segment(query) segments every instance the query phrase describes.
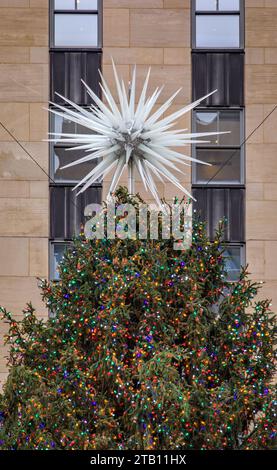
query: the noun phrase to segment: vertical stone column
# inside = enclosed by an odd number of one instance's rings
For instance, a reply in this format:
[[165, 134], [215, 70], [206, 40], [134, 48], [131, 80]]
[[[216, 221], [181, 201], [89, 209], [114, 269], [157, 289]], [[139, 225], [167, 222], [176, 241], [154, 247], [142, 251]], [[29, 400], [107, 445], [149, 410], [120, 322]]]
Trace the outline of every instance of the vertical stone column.
[[[277, 131], [277, 109], [251, 138], [246, 145], [246, 224], [247, 246], [247, 261], [253, 278], [267, 281], [261, 293], [262, 297], [268, 296], [273, 299], [273, 309], [277, 308]], [[246, 137], [250, 134], [262, 121], [277, 103], [277, 37], [276, 33], [277, 15], [277, 0], [246, 0], [246, 72], [245, 85], [246, 107]]]
[[[43, 307], [37, 285], [37, 276], [48, 277], [48, 182], [47, 177], [9, 135], [0, 127], [0, 304], [19, 316], [27, 301], [32, 301], [40, 316], [47, 315], [47, 311]], [[48, 102], [48, 0], [0, 0], [0, 119], [10, 132], [25, 146], [44, 169], [48, 173], [48, 144], [41, 140], [47, 138], [48, 126], [47, 112], [42, 109]], [[2, 340], [7, 327], [1, 320], [0, 325], [0, 386], [5, 377], [6, 361], [4, 357], [6, 353]]]

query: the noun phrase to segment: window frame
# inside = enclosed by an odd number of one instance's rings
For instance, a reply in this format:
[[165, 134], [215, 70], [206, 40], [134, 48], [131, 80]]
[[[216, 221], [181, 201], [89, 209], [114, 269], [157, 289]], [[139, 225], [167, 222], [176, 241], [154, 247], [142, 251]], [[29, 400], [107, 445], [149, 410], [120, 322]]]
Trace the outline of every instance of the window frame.
[[[240, 248], [240, 267], [245, 267], [246, 265], [246, 244], [244, 243], [238, 243], [230, 242], [228, 243], [222, 243], [222, 248], [224, 248], [226, 250], [232, 248]], [[238, 279], [234, 280], [229, 280], [227, 276], [227, 278], [226, 281], [231, 284], [238, 281]]]
[[[65, 143], [58, 144], [55, 142], [49, 142], [49, 164], [51, 183], [56, 186], [70, 186], [74, 187], [81, 179], [77, 176], [76, 179], [56, 179], [55, 174], [55, 167], [54, 162], [55, 152], [55, 148], [61, 148], [65, 149], [74, 147], [74, 145]], [[55, 116], [53, 113], [49, 113], [49, 128], [51, 133], [55, 132]], [[91, 187], [99, 187], [102, 183], [99, 181], [92, 184]], [[90, 109], [87, 105], [84, 109]], [[99, 160], [95, 160], [95, 164], [97, 164]], [[53, 106], [50, 108], [55, 109], [55, 107]], [[71, 109], [70, 107], [67, 108]]]
[[[245, 40], [245, 4], [244, 0], [240, 0], [240, 6], [239, 10], [196, 10], [196, 0], [191, 0], [191, 44], [192, 52], [197, 51], [216, 51], [220, 52], [225, 51], [236, 52], [240, 52], [244, 50]], [[218, 46], [214, 47], [197, 47], [196, 34], [196, 16], [214, 16], [216, 15], [223, 16], [239, 16], [239, 30], [240, 34], [239, 43], [239, 47], [222, 47]]]
[[[58, 10], [54, 8], [55, 0], [50, 0], [49, 16], [50, 38], [50, 51], [83, 51], [85, 50], [101, 52], [103, 45], [103, 0], [98, 0], [98, 10], [76, 10], [78, 9], [70, 10]], [[80, 15], [85, 14], [83, 15], [93, 14], [97, 15], [98, 19], [97, 23], [98, 25], [98, 42], [97, 46], [85, 45], [79, 46], [69, 45], [61, 46], [63, 45], [55, 46], [55, 15], [60, 14], [72, 15], [76, 14]]]
[[198, 146], [197, 144], [193, 144], [191, 149], [193, 158], [197, 158], [197, 150], [199, 149], [203, 151], [216, 150], [231, 150], [240, 152], [240, 182], [233, 182], [229, 180], [221, 182], [216, 181], [204, 182], [197, 182], [197, 176], [196, 165], [200, 165], [197, 163], [192, 161], [192, 173], [191, 171], [192, 179], [192, 183], [193, 187], [207, 187], [205, 186], [214, 187], [244, 187], [245, 183], [245, 147], [244, 143], [245, 137], [245, 115], [244, 108], [208, 107], [196, 107], [192, 112], [192, 132], [196, 132], [196, 113], [201, 112], [213, 113], [222, 111], [226, 112], [231, 111], [238, 111], [240, 116], [240, 131], [241, 141], [240, 145], [204, 145]]
[[58, 282], [61, 280], [57, 278], [56, 279], [55, 274], [56, 270], [54, 268], [54, 253], [55, 245], [66, 245], [66, 249], [71, 246], [73, 246], [73, 244], [72, 240], [57, 240], [53, 239], [55, 240], [49, 240], [49, 277], [50, 281], [54, 282]]

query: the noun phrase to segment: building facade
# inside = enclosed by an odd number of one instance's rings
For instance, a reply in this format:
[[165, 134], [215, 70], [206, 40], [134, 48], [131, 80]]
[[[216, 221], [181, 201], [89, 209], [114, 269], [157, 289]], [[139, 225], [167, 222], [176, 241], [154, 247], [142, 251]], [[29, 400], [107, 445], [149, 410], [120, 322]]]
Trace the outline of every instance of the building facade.
[[[174, 104], [174, 110], [215, 89], [219, 90], [192, 114], [181, 119], [178, 126], [199, 131], [232, 130], [230, 134], [191, 149], [193, 155], [212, 163], [212, 167], [193, 166], [183, 177], [182, 183], [192, 188], [197, 199], [196, 208], [205, 220], [211, 239], [219, 218], [225, 217], [229, 220], [225, 235], [230, 280], [235, 278], [240, 264], [248, 263], [253, 279], [266, 281], [262, 295], [273, 299], [273, 308], [277, 307], [277, 169], [277, 111], [268, 116], [277, 104], [277, 0], [30, 0], [0, 0], [0, 120], [4, 126], [0, 126], [0, 303], [19, 318], [26, 302], [32, 300], [40, 316], [46, 318], [48, 313], [41, 301], [37, 277], [57, 278], [56, 268], [64, 249], [79, 229], [84, 208], [90, 202], [100, 202], [106, 193], [109, 177], [86, 192], [82, 198], [75, 198], [71, 188], [87, 168], [77, 168], [72, 172], [59, 170], [69, 156], [63, 143], [47, 144], [48, 132], [77, 131], [72, 123], [47, 115], [48, 100], [55, 109], [62, 101], [55, 91], [87, 108], [91, 103], [81, 84], [82, 78], [100, 95], [98, 68], [102, 69], [104, 76], [113, 89], [111, 58], [116, 62], [120, 75], [128, 82], [133, 66], [137, 65], [139, 84], [144, 80], [147, 69], [151, 65], [151, 90], [162, 84], [166, 86], [160, 98], [161, 103], [177, 89], [183, 87]], [[7, 325], [0, 323], [0, 382], [6, 377], [4, 337]], [[171, 185], [158, 184], [159, 194], [169, 200], [179, 192]], [[151, 201], [138, 181], [136, 188], [146, 201]], [[77, 158], [73, 151], [70, 158]], [[126, 174], [121, 181], [126, 183]]]

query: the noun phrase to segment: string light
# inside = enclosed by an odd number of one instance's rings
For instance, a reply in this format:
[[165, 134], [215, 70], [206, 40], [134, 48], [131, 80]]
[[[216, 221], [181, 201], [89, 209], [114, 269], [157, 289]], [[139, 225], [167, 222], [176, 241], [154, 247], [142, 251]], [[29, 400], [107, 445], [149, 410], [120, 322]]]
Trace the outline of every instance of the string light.
[[263, 449], [273, 446], [275, 435], [274, 389], [271, 382], [274, 373], [273, 320], [268, 301], [252, 302], [260, 286], [248, 280], [246, 272], [242, 272], [240, 280], [232, 284], [226, 282], [219, 234], [214, 242], [207, 241], [203, 225], [195, 223], [191, 250], [175, 253], [171, 241], [77, 240], [62, 262], [59, 283], [41, 283], [45, 300], [56, 316], [43, 324], [36, 318], [33, 308], [29, 306], [22, 321], [18, 323], [8, 312], [2, 311], [10, 327], [8, 338], [11, 349], [9, 362], [11, 369], [1, 400], [0, 427], [0, 447], [6, 449], [149, 449]]

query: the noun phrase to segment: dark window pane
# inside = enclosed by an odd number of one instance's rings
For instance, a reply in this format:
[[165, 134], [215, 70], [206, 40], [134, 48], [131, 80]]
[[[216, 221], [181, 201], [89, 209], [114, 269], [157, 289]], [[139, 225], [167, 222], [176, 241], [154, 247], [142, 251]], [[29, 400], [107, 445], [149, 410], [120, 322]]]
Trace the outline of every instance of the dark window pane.
[[219, 220], [227, 219], [227, 224], [224, 235], [224, 241], [229, 242], [245, 242], [245, 190], [238, 188], [215, 188], [208, 187], [204, 188], [193, 188], [193, 195], [196, 200], [193, 205], [202, 220], [207, 223], [207, 233], [210, 239], [214, 239], [215, 231], [218, 226]]
[[53, 166], [54, 180], [58, 182], [78, 182], [96, 166], [97, 160], [80, 164], [66, 169], [60, 169], [65, 165], [77, 160], [83, 157], [89, 155], [83, 151], [77, 150], [69, 150], [64, 147], [54, 147], [53, 162]]
[[193, 87], [193, 100], [199, 99], [213, 90], [219, 90], [201, 103], [201, 106], [244, 106], [244, 54], [240, 53], [214, 53], [198, 53], [192, 53], [192, 71], [193, 77], [192, 81]]
[[92, 187], [82, 193], [78, 196], [76, 196], [77, 191], [72, 191], [72, 187], [52, 186], [54, 187], [50, 187], [50, 239], [56, 239], [67, 240], [79, 235], [80, 234], [81, 224], [85, 223], [86, 219], [84, 215], [84, 211], [86, 206], [93, 203], [101, 204], [102, 198], [102, 191], [100, 187]]
[[74, 10], [75, 8], [75, 0], [55, 0], [55, 9], [58, 10]]
[[208, 182], [215, 184], [221, 184], [228, 183], [237, 184], [241, 183], [240, 156], [240, 150], [232, 149], [197, 149], [196, 158], [211, 164], [213, 166], [208, 166], [201, 164], [195, 164], [196, 172], [196, 183], [204, 183]]
[[203, 48], [238, 48], [240, 45], [240, 21], [238, 15], [198, 15], [196, 18], [196, 47]]
[[98, 70], [101, 69], [101, 53], [89, 52], [64, 52], [56, 51], [50, 53], [50, 60], [51, 78], [50, 82], [51, 90], [51, 101], [64, 104], [63, 99], [56, 95], [55, 91], [78, 104], [84, 106], [90, 105], [93, 101], [86, 91], [85, 87], [82, 86], [81, 79], [83, 79], [90, 88], [100, 97], [99, 75]]
[[98, 16], [94, 14], [55, 14], [55, 46], [88, 46], [93, 47], [98, 45]]
[[227, 280], [230, 281], [237, 281], [239, 278], [242, 264], [241, 251], [241, 247], [239, 246], [228, 246], [225, 250], [223, 255], [225, 258], [225, 266], [227, 273]]
[[63, 258], [65, 252], [71, 244], [67, 243], [53, 243], [51, 247], [50, 271], [51, 280], [58, 280], [60, 279], [59, 266]]
[[239, 146], [242, 142], [240, 119], [241, 115], [241, 111], [231, 110], [226, 111], [218, 111], [212, 112], [200, 111], [196, 112], [196, 132], [230, 132], [226, 134], [204, 138], [201, 140], [209, 140], [211, 144], [197, 144], [198, 146], [201, 145], [210, 146], [208, 145], [235, 146]]
[[199, 11], [218, 11], [216, 10], [223, 11], [239, 11], [240, 7], [240, 1], [238, 0], [196, 0], [196, 10]]

